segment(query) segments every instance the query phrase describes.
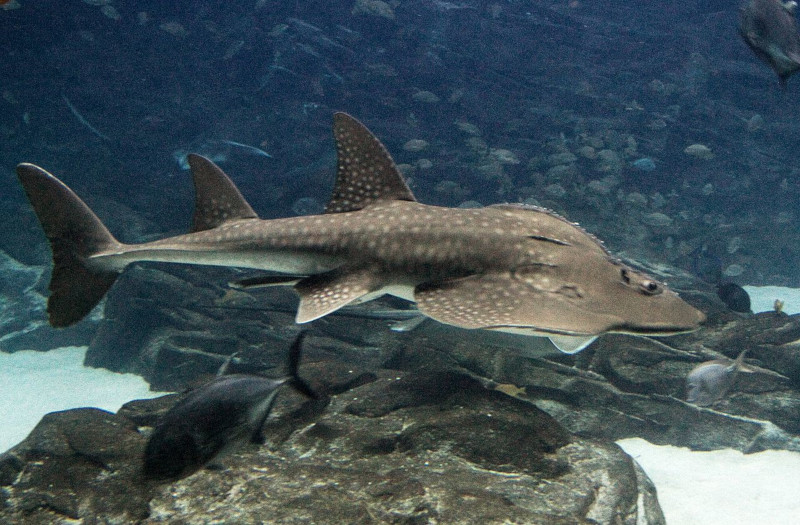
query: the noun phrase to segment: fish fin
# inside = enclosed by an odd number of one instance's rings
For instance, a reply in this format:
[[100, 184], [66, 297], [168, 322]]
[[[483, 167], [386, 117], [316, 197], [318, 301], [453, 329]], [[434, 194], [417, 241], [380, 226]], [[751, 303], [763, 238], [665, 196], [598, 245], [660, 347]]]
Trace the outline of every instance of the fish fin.
[[195, 154], [188, 154], [187, 160], [191, 169], [196, 194], [193, 221], [191, 232], [198, 232], [215, 228], [226, 222], [242, 219], [258, 219], [257, 215], [241, 194], [238, 189], [228, 176], [213, 162], [205, 157]]
[[728, 371], [731, 372], [737, 372], [742, 370], [743, 365], [745, 356], [747, 352], [747, 348], [740, 353], [734, 361], [729, 364]]
[[598, 336], [592, 336], [586, 337], [580, 336], [558, 335], [547, 335], [553, 345], [562, 352], [568, 354], [572, 354], [580, 352], [596, 340]]
[[437, 283], [424, 283], [416, 287], [414, 294], [418, 309], [427, 316], [444, 323], [467, 328], [479, 328], [520, 333], [536, 332], [540, 335], [563, 334], [573, 334], [580, 337], [595, 336], [623, 323], [617, 317], [599, 314], [583, 308], [581, 304], [582, 298], [579, 292], [567, 286], [555, 291], [544, 290], [528, 283], [522, 278], [510, 273], [496, 273], [468, 277]]
[[289, 384], [299, 392], [307, 397], [311, 399], [319, 399], [320, 396], [299, 376], [299, 367], [302, 351], [302, 344], [307, 332], [302, 330], [291, 345], [288, 356], [288, 374], [290, 378]]
[[24, 189], [51, 245], [54, 264], [49, 288], [51, 292], [47, 308], [50, 324], [55, 327], [65, 327], [76, 323], [88, 314], [104, 296], [119, 275], [119, 271], [103, 269], [91, 263], [91, 256], [121, 245], [111, 234], [101, 221], [77, 195], [58, 179], [43, 169], [32, 164], [24, 163], [17, 166], [17, 174]]
[[427, 319], [427, 317], [423, 315], [419, 315], [411, 318], [394, 322], [391, 324], [390, 329], [391, 331], [400, 332], [407, 332], [411, 331], [415, 329]]
[[[300, 377], [298, 371], [302, 353], [303, 341], [307, 333], [305, 330], [300, 332], [291, 345], [287, 356], [286, 373], [286, 377], [283, 381], [305, 396], [315, 400], [321, 397], [311, 388], [309, 384]], [[275, 388], [265, 400], [258, 410], [258, 418], [249, 441], [253, 444], [263, 445], [266, 440], [263, 430], [263, 428], [274, 404], [279, 388]]]
[[236, 358], [239, 353], [238, 351], [234, 352], [226, 357], [223, 362], [220, 366], [216, 373], [216, 377], [221, 377], [227, 374], [228, 369], [229, 369], [231, 364]]
[[264, 444], [266, 439], [263, 432], [263, 428], [270, 414], [281, 385], [288, 381], [288, 378], [278, 381], [277, 385], [269, 390], [268, 395], [252, 408], [252, 411], [249, 417], [253, 425], [251, 434], [248, 441], [253, 444], [260, 445]]
[[416, 201], [415, 198], [385, 147], [363, 124], [348, 114], [339, 112], [334, 114], [333, 130], [337, 149], [337, 174], [333, 194], [325, 209], [325, 213], [339, 213], [359, 210], [377, 201], [395, 200]]
[[307, 277], [303, 279], [295, 285], [295, 289], [300, 296], [300, 302], [296, 318], [298, 324], [309, 322], [324, 316], [379, 289], [380, 285], [376, 281], [374, 272], [367, 269], [358, 270], [338, 269], [332, 271]]
[[279, 275], [264, 275], [228, 282], [230, 287], [238, 289], [243, 289], [278, 286], [294, 286], [306, 277]]

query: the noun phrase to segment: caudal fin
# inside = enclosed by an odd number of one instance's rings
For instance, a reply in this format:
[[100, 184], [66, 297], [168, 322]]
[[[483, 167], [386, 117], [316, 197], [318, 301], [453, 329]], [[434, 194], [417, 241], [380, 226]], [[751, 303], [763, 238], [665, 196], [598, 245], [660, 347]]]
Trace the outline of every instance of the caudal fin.
[[58, 179], [43, 169], [33, 164], [24, 163], [17, 166], [18, 177], [25, 191], [51, 245], [54, 263], [50, 285], [51, 294], [48, 300], [49, 323], [56, 328], [70, 326], [85, 317], [102, 298], [117, 278], [119, 272], [96, 267], [89, 258], [93, 255], [119, 244], [99, 219], [77, 195]]

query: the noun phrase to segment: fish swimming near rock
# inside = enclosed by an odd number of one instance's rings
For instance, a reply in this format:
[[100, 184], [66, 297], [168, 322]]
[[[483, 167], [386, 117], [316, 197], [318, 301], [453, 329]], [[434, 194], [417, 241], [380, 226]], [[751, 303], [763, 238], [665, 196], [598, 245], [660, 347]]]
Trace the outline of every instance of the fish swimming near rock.
[[323, 214], [261, 221], [233, 183], [215, 164], [200, 156], [188, 155], [197, 196], [191, 233], [139, 244], [123, 244], [116, 240], [92, 211], [67, 186], [38, 166], [25, 163], [17, 167], [18, 176], [52, 246], [54, 262], [47, 310], [51, 326], [68, 326], [84, 318], [102, 298], [126, 266], [139, 260], [260, 269], [281, 274], [247, 280], [249, 285], [292, 285], [300, 297], [296, 323], [308, 323], [352, 303], [362, 302], [387, 293], [416, 302], [419, 312], [440, 322], [464, 328], [477, 328], [549, 337], [562, 352], [577, 352], [606, 331], [648, 335], [667, 335], [695, 330], [706, 317], [656, 280], [621, 263], [592, 235], [556, 214], [538, 207], [510, 204], [468, 209], [431, 206], [417, 202], [385, 147], [363, 124], [345, 113], [334, 114], [334, 131], [338, 156], [337, 176], [333, 194]]
[[785, 88], [789, 77], [800, 68], [800, 35], [797, 28], [795, 17], [797, 2], [793, 1], [773, 0], [750, 0], [740, 10], [740, 18], [739, 31], [745, 42], [756, 55], [760, 59], [770, 65], [778, 76], [781, 86]]
[[280, 386], [289, 385], [310, 398], [318, 397], [298, 375], [298, 369], [304, 333], [300, 333], [290, 347], [286, 376], [278, 378], [242, 374], [222, 375], [207, 384], [192, 391], [165, 414], [155, 427], [146, 446], [143, 461], [143, 470], [145, 477], [158, 480], [179, 479], [189, 475], [245, 442], [264, 444], [263, 426], [270, 413]]
[[743, 369], [743, 362], [747, 349], [739, 354], [735, 361], [725, 360], [714, 360], [705, 362], [698, 365], [688, 374], [686, 382], [687, 394], [687, 401], [698, 406], [710, 406], [723, 399], [733, 385], [739, 372], [744, 370], [749, 373], [750, 369]]
[[733, 282], [722, 282], [717, 285], [717, 295], [726, 305], [730, 310], [741, 313], [752, 313], [751, 308], [751, 300], [749, 295], [743, 287]]

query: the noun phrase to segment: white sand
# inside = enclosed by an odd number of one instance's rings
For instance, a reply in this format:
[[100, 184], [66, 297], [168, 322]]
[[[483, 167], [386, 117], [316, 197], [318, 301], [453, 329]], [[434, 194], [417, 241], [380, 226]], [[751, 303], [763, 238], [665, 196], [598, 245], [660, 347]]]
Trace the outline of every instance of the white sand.
[[786, 525], [800, 523], [800, 453], [784, 451], [767, 451], [748, 455], [732, 450], [693, 452], [686, 448], [654, 445], [639, 438], [618, 441], [619, 445], [641, 465], [656, 486], [659, 500], [668, 525]]
[[[706, 452], [694, 452], [686, 448], [654, 445], [638, 437], [617, 442], [625, 451], [637, 460], [656, 485], [659, 501], [665, 514], [668, 525], [786, 525], [800, 523], [800, 453], [784, 451], [769, 451], [748, 455], [730, 449]], [[800, 313], [800, 290], [773, 286], [744, 286], [751, 298], [751, 307], [754, 313], [773, 310], [775, 298], [784, 301], [784, 312], [791, 314]]]
[[46, 352], [24, 351], [11, 354], [0, 352], [0, 433], [0, 453], [22, 441], [46, 413], [78, 407], [97, 407], [114, 412], [129, 400], [154, 397], [163, 394], [149, 391], [149, 384], [138, 375], [114, 373], [103, 369], [88, 368], [82, 365], [87, 347], [66, 347]]
[[[751, 308], [754, 313], [774, 310], [774, 306], [775, 300], [778, 299], [784, 302], [783, 311], [788, 314], [793, 314], [800, 313], [800, 289], [789, 288], [774, 286], [743, 286], [751, 298]], [[800, 517], [797, 522], [800, 523]]]

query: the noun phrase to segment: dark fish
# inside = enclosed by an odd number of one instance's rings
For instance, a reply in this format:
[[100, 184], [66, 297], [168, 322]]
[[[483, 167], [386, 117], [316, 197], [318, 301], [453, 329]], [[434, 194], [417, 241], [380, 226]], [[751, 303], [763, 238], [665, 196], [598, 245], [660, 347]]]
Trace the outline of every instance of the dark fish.
[[787, 79], [800, 68], [800, 35], [797, 28], [794, 13], [798, 4], [794, 1], [770, 0], [751, 0], [740, 9], [740, 20], [739, 31], [746, 43], [760, 59], [769, 64], [778, 76], [782, 87], [786, 86]]
[[717, 295], [728, 307], [731, 310], [742, 313], [751, 313], [751, 304], [750, 297], [746, 290], [740, 285], [730, 282], [720, 283], [717, 287]]
[[263, 376], [238, 374], [220, 376], [209, 383], [192, 391], [165, 414], [156, 426], [146, 446], [143, 467], [146, 478], [163, 480], [183, 478], [195, 472], [219, 456], [246, 442], [263, 445], [264, 439], [262, 428], [270, 412], [279, 389], [283, 384], [289, 384], [304, 395], [313, 398], [317, 397], [311, 389], [297, 374], [303, 336], [302, 332], [290, 347], [286, 377], [268, 378]]
[[735, 361], [725, 360], [714, 360], [702, 363], [696, 366], [689, 374], [686, 381], [687, 389], [687, 402], [700, 406], [710, 406], [724, 398], [729, 391], [735, 380], [738, 373], [741, 369], [746, 350], [743, 350]]

